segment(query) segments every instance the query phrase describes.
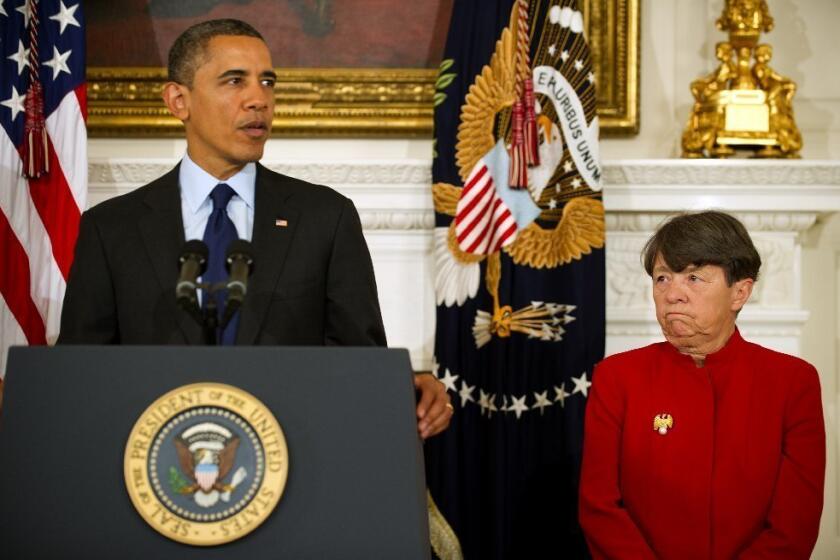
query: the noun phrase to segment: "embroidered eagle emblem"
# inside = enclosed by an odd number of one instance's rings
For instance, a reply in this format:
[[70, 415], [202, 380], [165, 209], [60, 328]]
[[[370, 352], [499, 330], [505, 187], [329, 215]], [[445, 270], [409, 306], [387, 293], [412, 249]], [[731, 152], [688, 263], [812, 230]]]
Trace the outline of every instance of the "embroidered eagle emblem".
[[[462, 106], [456, 146], [456, 161], [463, 186], [440, 182], [432, 185], [435, 212], [453, 217], [448, 227], [437, 227], [435, 233], [435, 286], [437, 305], [460, 306], [477, 295], [481, 282], [480, 262], [485, 261], [484, 285], [492, 298], [493, 309], [477, 311], [473, 331], [477, 347], [485, 346], [493, 336], [508, 337], [514, 332], [547, 342], [563, 340], [564, 326], [575, 320], [573, 305], [551, 302], [537, 302], [518, 310], [500, 300], [501, 252], [506, 253], [516, 265], [547, 270], [566, 265], [605, 246], [604, 206], [600, 198], [600, 168], [597, 163], [597, 116], [587, 122], [584, 113], [594, 111], [594, 89], [581, 95], [594, 80], [583, 37], [581, 12], [554, 5], [544, 26], [533, 35], [539, 45], [533, 67], [522, 50], [523, 20], [518, 4], [514, 2], [509, 25], [502, 31], [490, 60], [471, 85]], [[527, 169], [526, 188], [515, 190], [507, 188], [508, 171], [513, 165], [507, 153], [514, 136], [513, 111], [518, 99], [518, 83], [532, 84], [541, 99], [534, 100], [538, 158]]]
[[229, 484], [223, 482], [231, 471], [235, 464], [236, 453], [240, 442], [239, 437], [217, 423], [205, 422], [188, 428], [173, 440], [177, 453], [181, 471], [192, 483], [178, 485], [177, 492], [186, 495], [192, 495], [199, 506], [212, 507], [221, 499], [227, 503], [231, 494], [247, 475], [245, 469], [241, 467], [237, 470]]

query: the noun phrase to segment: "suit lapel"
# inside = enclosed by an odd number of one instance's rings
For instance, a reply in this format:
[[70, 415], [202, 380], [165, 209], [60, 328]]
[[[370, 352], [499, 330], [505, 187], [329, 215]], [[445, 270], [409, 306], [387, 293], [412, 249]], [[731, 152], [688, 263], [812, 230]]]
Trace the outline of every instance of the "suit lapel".
[[150, 189], [144, 201], [151, 210], [139, 220], [139, 226], [146, 251], [162, 291], [171, 295], [172, 310], [188, 344], [203, 344], [202, 330], [195, 320], [177, 306], [175, 302], [174, 291], [178, 276], [178, 259], [180, 250], [184, 243], [184, 230], [181, 209], [180, 191], [178, 186], [179, 165], [156, 181], [154, 188]]
[[[273, 293], [288, 254], [298, 222], [299, 211], [289, 203], [290, 190], [283, 188], [283, 177], [270, 172], [258, 163], [255, 190], [255, 211], [252, 236], [252, 244], [254, 256], [254, 271], [249, 281], [248, 294], [245, 299], [241, 313], [236, 343], [242, 345], [250, 345], [255, 343], [268, 308], [267, 301], [254, 295]], [[278, 226], [278, 220], [285, 220], [285, 224]]]

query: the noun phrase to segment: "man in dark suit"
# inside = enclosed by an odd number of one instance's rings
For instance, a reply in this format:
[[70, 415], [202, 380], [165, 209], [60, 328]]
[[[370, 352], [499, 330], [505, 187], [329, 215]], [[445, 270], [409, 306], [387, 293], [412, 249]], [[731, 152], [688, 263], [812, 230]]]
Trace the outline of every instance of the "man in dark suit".
[[[202, 344], [204, 331], [190, 315], [177, 306], [174, 289], [178, 273], [178, 255], [186, 239], [203, 238], [211, 247], [206, 278], [223, 267], [224, 250], [213, 250], [213, 243], [228, 237], [251, 240], [255, 264], [244, 303], [230, 327], [219, 334], [221, 341], [244, 345], [386, 345], [371, 261], [353, 202], [328, 188], [314, 185], [269, 171], [258, 163], [271, 128], [276, 77], [267, 46], [257, 30], [239, 20], [214, 20], [192, 26], [177, 39], [169, 54], [169, 80], [162, 94], [169, 111], [184, 123], [188, 150], [178, 167], [157, 180], [133, 192], [102, 203], [83, 214], [73, 265], [66, 290], [58, 343], [93, 344]], [[419, 433], [425, 438], [446, 428], [453, 410], [443, 385], [429, 374], [414, 376], [420, 398], [417, 409]]]

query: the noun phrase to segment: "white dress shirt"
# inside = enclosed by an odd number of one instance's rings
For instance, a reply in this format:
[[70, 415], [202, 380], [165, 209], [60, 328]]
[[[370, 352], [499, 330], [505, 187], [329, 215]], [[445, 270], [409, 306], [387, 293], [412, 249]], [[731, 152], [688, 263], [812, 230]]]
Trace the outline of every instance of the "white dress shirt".
[[249, 163], [235, 175], [223, 181], [214, 177], [192, 161], [186, 152], [179, 168], [179, 180], [182, 215], [185, 233], [185, 240], [203, 239], [205, 229], [214, 204], [209, 195], [216, 185], [224, 183], [230, 186], [235, 192], [227, 207], [227, 213], [234, 224], [240, 239], [251, 241], [253, 228], [256, 167], [254, 163]]

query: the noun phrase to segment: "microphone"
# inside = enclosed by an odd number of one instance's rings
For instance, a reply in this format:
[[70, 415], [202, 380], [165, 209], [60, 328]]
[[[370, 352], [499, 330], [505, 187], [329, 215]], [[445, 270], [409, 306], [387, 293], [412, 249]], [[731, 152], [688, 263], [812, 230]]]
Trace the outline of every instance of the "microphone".
[[224, 316], [221, 325], [225, 326], [241, 306], [247, 293], [247, 283], [253, 267], [253, 259], [250, 241], [238, 239], [230, 243], [227, 251], [225, 264], [229, 275], [226, 287], [227, 291], [227, 299]]
[[185, 309], [198, 308], [198, 303], [196, 289], [197, 278], [206, 272], [209, 251], [205, 243], [200, 240], [195, 239], [186, 242], [182, 248], [178, 261], [179, 265], [179, 276], [175, 290], [178, 304]]

